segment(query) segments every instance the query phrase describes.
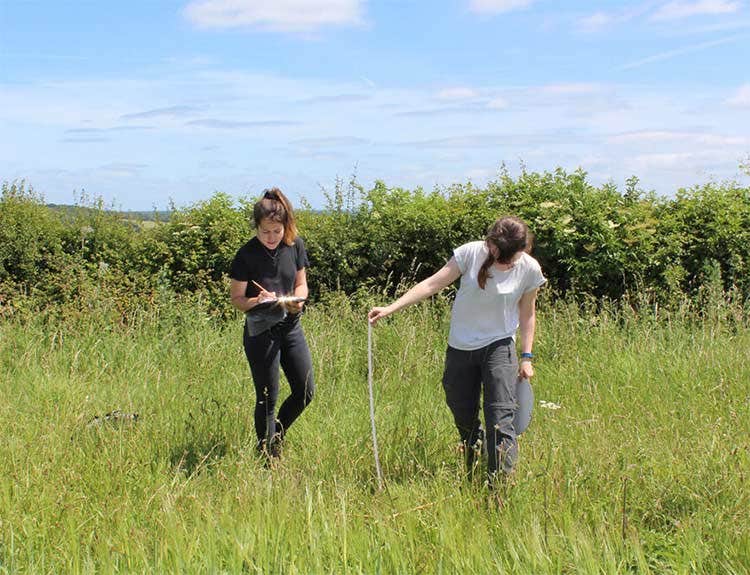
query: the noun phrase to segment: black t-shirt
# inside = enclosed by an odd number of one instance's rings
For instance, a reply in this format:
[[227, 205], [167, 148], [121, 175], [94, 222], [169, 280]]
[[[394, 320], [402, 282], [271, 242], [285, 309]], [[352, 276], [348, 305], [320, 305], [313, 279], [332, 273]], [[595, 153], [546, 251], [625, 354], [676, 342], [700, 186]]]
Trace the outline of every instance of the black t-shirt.
[[298, 271], [309, 266], [309, 262], [303, 240], [299, 236], [295, 239], [293, 245], [289, 246], [283, 242], [273, 251], [263, 246], [257, 237], [254, 237], [239, 249], [232, 263], [229, 276], [235, 280], [248, 282], [245, 297], [256, 297], [260, 291], [251, 281], [257, 282], [268, 291], [275, 292], [277, 296], [292, 295], [296, 275]]
[[[257, 282], [268, 291], [273, 292], [278, 296], [293, 294], [295, 278], [298, 271], [310, 266], [303, 240], [298, 236], [291, 247], [282, 242], [275, 250], [270, 250], [254, 237], [239, 249], [231, 265], [230, 278], [247, 282], [245, 297], [256, 297], [260, 291], [252, 282]], [[258, 335], [287, 317], [286, 311], [280, 305], [267, 308], [253, 308], [246, 313], [246, 328], [249, 335], [253, 336]], [[295, 319], [293, 314], [289, 319]]]

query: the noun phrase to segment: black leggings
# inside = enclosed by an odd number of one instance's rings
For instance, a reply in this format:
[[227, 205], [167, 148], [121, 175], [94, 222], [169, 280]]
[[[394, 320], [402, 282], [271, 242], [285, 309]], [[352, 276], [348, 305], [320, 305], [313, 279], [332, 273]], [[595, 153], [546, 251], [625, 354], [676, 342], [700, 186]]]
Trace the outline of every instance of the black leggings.
[[[283, 321], [257, 336], [249, 336], [245, 329], [243, 341], [245, 353], [250, 367], [256, 394], [256, 403], [254, 417], [256, 434], [259, 440], [269, 439], [277, 432], [285, 432], [297, 418], [311, 401], [315, 390], [311, 356], [298, 316], [289, 316]], [[291, 393], [282, 404], [278, 413], [278, 417], [274, 417], [279, 393], [279, 369], [280, 365], [291, 387]], [[276, 419], [281, 423], [282, 429], [276, 429]]]

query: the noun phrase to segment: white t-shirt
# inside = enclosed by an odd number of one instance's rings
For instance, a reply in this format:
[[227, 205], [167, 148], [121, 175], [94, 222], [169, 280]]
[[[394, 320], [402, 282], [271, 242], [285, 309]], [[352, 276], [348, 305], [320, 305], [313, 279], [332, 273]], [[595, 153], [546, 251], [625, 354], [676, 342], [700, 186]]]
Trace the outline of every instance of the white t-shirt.
[[510, 270], [500, 271], [492, 267], [484, 289], [480, 288], [478, 282], [478, 272], [488, 256], [488, 250], [484, 241], [475, 241], [462, 245], [454, 250], [454, 257], [462, 274], [459, 289], [453, 305], [448, 343], [451, 347], [461, 350], [476, 350], [505, 337], [514, 337], [519, 325], [519, 301], [523, 294], [539, 287], [546, 283], [539, 264], [533, 257], [524, 253]]

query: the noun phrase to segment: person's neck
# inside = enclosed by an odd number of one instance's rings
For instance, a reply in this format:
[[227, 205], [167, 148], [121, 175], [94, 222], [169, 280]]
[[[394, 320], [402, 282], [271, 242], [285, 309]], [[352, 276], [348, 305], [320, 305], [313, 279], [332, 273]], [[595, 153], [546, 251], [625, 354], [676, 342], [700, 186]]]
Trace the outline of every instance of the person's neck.
[[496, 261], [493, 265], [497, 270], [502, 271], [508, 271], [512, 269], [516, 266], [515, 262], [513, 263], [501, 263]]

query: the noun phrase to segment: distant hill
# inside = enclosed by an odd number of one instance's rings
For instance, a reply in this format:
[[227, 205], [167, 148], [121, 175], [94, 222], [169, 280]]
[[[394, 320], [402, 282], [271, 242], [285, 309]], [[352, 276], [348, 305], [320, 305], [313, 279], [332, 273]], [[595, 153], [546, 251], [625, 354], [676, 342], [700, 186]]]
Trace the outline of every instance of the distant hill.
[[[136, 211], [104, 210], [123, 219], [137, 221], [167, 221], [171, 216], [172, 212], [168, 210]], [[74, 205], [60, 204], [46, 204], [48, 208], [70, 215], [74, 215], [78, 213], [94, 211], [94, 208]]]

